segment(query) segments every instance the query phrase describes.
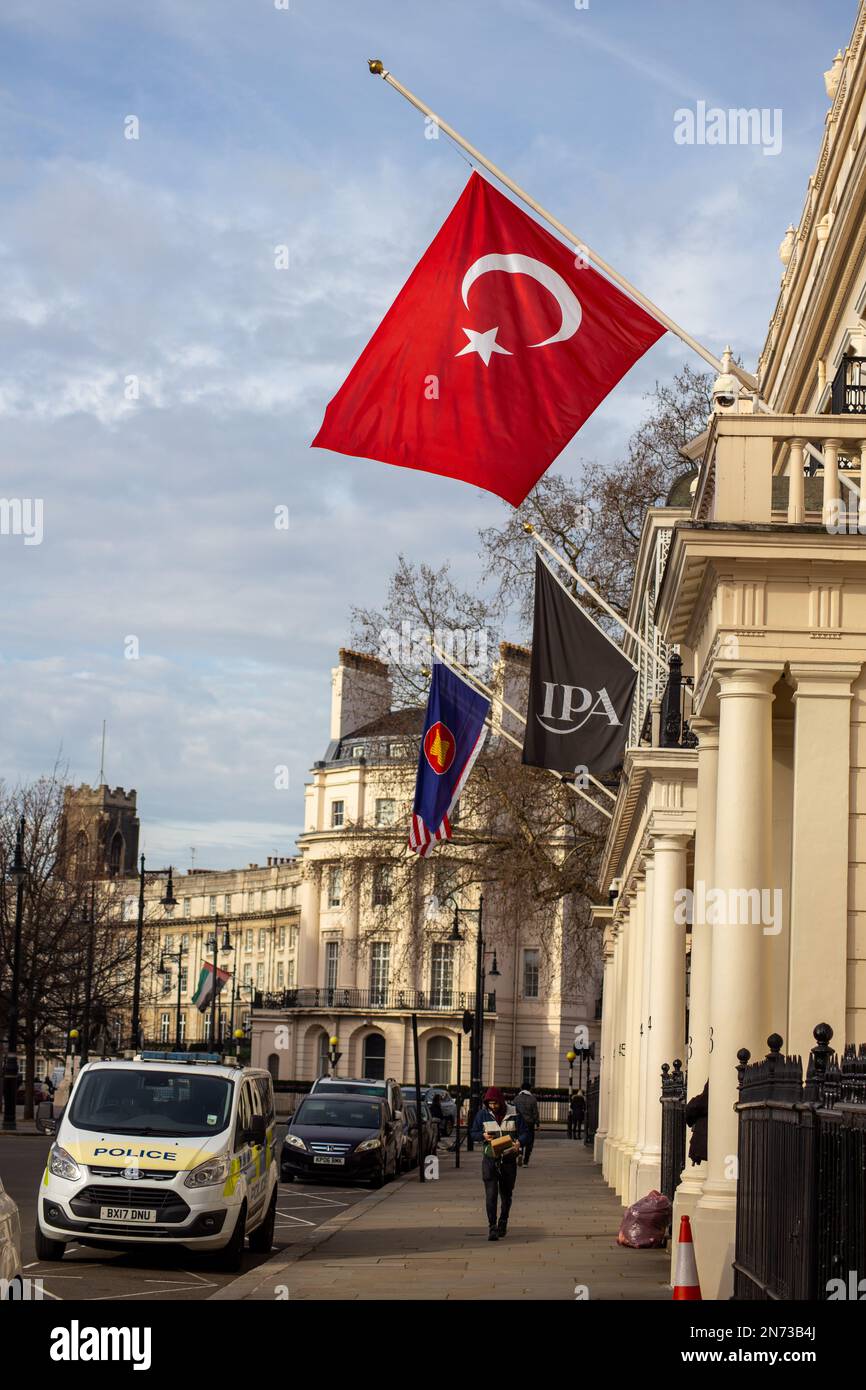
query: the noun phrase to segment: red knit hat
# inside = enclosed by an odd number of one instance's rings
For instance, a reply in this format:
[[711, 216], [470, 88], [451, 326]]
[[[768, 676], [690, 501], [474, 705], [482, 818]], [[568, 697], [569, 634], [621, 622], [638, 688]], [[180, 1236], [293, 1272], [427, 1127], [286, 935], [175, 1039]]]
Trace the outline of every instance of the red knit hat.
[[499, 1087], [490, 1087], [484, 1094], [483, 1099], [494, 1112], [499, 1111], [505, 1111], [507, 1107], [506, 1101], [503, 1093]]

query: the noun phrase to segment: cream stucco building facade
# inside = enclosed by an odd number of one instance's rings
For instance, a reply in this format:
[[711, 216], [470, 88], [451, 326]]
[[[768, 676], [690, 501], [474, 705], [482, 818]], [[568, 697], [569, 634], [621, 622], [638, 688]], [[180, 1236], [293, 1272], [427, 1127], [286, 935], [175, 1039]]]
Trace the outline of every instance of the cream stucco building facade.
[[605, 935], [600, 1120], [595, 1149], [606, 1177], [625, 1203], [660, 1185], [660, 1066], [680, 1057], [687, 1064], [689, 1098], [709, 1083], [708, 1161], [685, 1168], [675, 1201], [674, 1231], [683, 1212], [691, 1217], [703, 1297], [729, 1297], [732, 1287], [737, 1155], [736, 1064], [740, 1048], [761, 1057], [774, 1030], [791, 1053], [808, 1054], [815, 1024], [830, 1022], [836, 1047], [866, 1038], [866, 494], [860, 495], [866, 450], [866, 10], [861, 3], [851, 41], [824, 78], [830, 103], [821, 150], [800, 220], [784, 237], [782, 287], [757, 370], [758, 392], [747, 389], [728, 371], [717, 381], [708, 430], [685, 451], [696, 465], [690, 497], [648, 515], [632, 603], [632, 622], [640, 620], [651, 588], [651, 630], [662, 651], [677, 647], [692, 686], [683, 708], [692, 738], [667, 737], [651, 702], [662, 690], [648, 675], [642, 690], [643, 741], [633, 734], [600, 875], [602, 903], [594, 914]]
[[[306, 791], [304, 830], [298, 841], [302, 870], [297, 988], [272, 994], [253, 1022], [253, 1055], [262, 1065], [277, 1065], [279, 1079], [309, 1080], [327, 1070], [328, 1037], [339, 1037], [340, 1075], [388, 1075], [406, 1083], [416, 1079], [410, 1016], [418, 1014], [420, 1078], [424, 1083], [470, 1084], [469, 1042], [463, 1031], [463, 1012], [474, 1009], [478, 907], [483, 892], [484, 980], [484, 1084], [558, 1086], [568, 1085], [567, 1056], [577, 1023], [587, 1023], [591, 1040], [599, 1039], [600, 964], [575, 979], [567, 963], [571, 902], [563, 900], [550, 912], [516, 917], [497, 882], [475, 882], [470, 849], [458, 817], [453, 843], [439, 847], [422, 863], [408, 848], [407, 840], [423, 709], [393, 709], [389, 668], [375, 657], [344, 650], [332, 675], [330, 742], [323, 759], [315, 763]], [[526, 699], [527, 652], [504, 644], [492, 680], [510, 705]], [[452, 939], [456, 905], [461, 941]], [[462, 1061], [458, 1078], [458, 1040], [462, 1041]]]

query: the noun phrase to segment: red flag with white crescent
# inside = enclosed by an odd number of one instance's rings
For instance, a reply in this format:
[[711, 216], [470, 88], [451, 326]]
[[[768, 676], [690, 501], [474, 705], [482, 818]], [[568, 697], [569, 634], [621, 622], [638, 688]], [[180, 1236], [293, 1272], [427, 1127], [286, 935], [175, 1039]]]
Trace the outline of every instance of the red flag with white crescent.
[[490, 491], [517, 506], [598, 405], [665, 330], [664, 326], [475, 172], [458, 201], [328, 407], [314, 446], [460, 479]]

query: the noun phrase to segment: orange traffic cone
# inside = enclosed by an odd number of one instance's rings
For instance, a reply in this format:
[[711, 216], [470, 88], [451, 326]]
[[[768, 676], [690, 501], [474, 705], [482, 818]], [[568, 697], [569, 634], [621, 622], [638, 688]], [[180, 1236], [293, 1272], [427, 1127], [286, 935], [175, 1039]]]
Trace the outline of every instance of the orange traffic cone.
[[685, 1300], [702, 1301], [689, 1217], [684, 1214], [681, 1219], [677, 1253], [675, 1282], [673, 1292], [673, 1300]]

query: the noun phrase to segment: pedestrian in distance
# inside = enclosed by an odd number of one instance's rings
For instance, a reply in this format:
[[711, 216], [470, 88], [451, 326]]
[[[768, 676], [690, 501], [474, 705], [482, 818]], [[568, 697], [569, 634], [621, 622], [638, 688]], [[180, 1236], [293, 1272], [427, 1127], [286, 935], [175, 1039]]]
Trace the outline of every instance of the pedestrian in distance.
[[444, 1118], [443, 1113], [441, 1099], [438, 1092], [434, 1092], [433, 1096], [430, 1102], [430, 1110], [431, 1118], [435, 1121], [437, 1129], [437, 1148], [441, 1137], [443, 1121]]
[[702, 1091], [687, 1104], [685, 1114], [686, 1122], [693, 1129], [689, 1146], [688, 1155], [694, 1166], [706, 1160], [708, 1155], [708, 1080]]
[[534, 1143], [536, 1131], [540, 1126], [540, 1120], [538, 1103], [528, 1084], [520, 1090], [515, 1098], [514, 1106], [518, 1114], [522, 1119], [524, 1127], [524, 1135], [520, 1142], [522, 1166], [528, 1166]]
[[500, 1088], [492, 1087], [485, 1092], [483, 1103], [476, 1113], [471, 1130], [473, 1141], [482, 1142], [482, 1173], [489, 1230], [488, 1239], [493, 1242], [506, 1236], [517, 1173], [517, 1161], [520, 1150], [520, 1138], [525, 1129], [522, 1117], [513, 1108], [510, 1112]]
[[570, 1105], [572, 1120], [572, 1128], [571, 1137], [576, 1140], [582, 1137], [582, 1133], [586, 1110], [586, 1100], [582, 1090], [577, 1090], [572, 1097]]

